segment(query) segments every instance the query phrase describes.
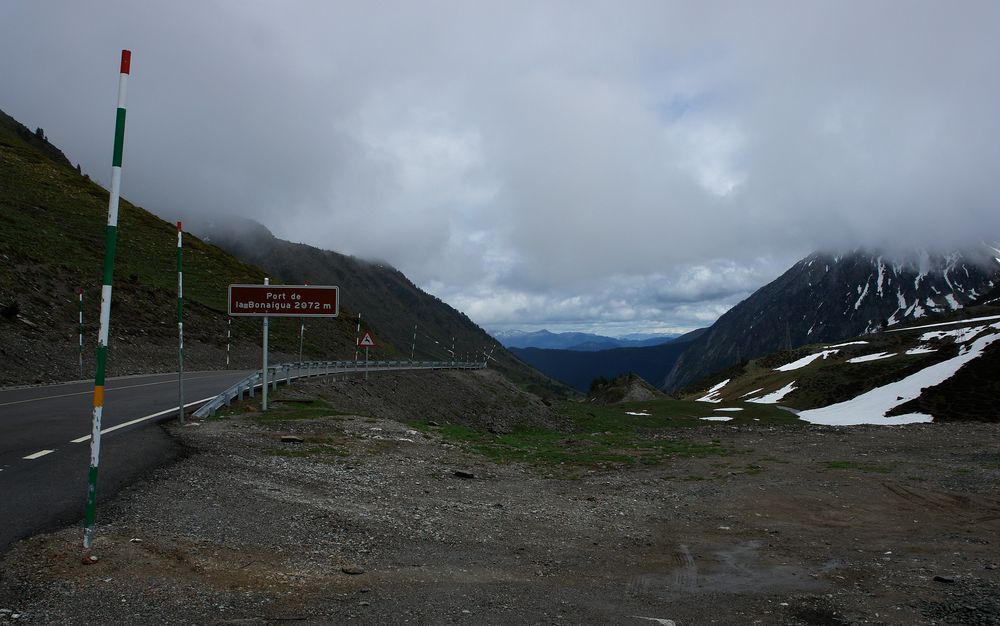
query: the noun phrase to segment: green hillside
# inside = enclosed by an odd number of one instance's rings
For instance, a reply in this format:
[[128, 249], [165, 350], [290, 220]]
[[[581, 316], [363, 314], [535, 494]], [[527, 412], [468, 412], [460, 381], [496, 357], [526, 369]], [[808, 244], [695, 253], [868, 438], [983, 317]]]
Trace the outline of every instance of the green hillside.
[[[78, 378], [76, 287], [82, 286], [85, 298], [85, 377], [92, 376], [92, 356], [96, 338], [109, 192], [75, 170], [58, 149], [5, 114], [0, 119], [0, 319], [0, 385], [56, 381]], [[122, 199], [120, 211], [109, 351], [110, 375], [175, 369], [176, 363], [176, 226]], [[227, 285], [233, 283], [261, 283], [264, 272], [186, 233], [184, 263], [186, 356], [189, 368], [222, 368], [225, 362]], [[315, 321], [309, 327], [306, 355], [314, 358], [353, 357], [354, 329], [347, 319]], [[260, 320], [234, 319], [233, 367], [259, 367]], [[271, 329], [274, 358], [298, 357], [298, 322], [294, 319], [275, 319]]]
[[[725, 402], [745, 401], [771, 394], [781, 394], [780, 405], [798, 410], [813, 409], [847, 401], [867, 392], [904, 379], [925, 369], [964, 354], [974, 340], [997, 332], [992, 326], [1000, 319], [1000, 305], [988, 304], [958, 310], [948, 314], [922, 320], [888, 330], [830, 344], [814, 344], [791, 350], [782, 350], [758, 359], [749, 360], [706, 377], [683, 391], [684, 398], [699, 400], [715, 388], [711, 398]], [[943, 382], [924, 388], [919, 397], [896, 406], [888, 415], [898, 415], [915, 412], [932, 415], [936, 421], [959, 420], [1000, 421], [1000, 411], [994, 401], [997, 392], [996, 371], [1000, 351], [992, 344], [978, 357], [964, 365]]]

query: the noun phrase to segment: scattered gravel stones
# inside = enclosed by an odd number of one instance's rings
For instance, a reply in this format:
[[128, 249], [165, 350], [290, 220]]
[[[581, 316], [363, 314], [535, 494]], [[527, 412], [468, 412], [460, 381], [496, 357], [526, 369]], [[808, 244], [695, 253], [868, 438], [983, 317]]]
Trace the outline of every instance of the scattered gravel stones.
[[[330, 394], [331, 416], [283, 423], [244, 417], [205, 421], [200, 429], [170, 428], [191, 453], [102, 505], [93, 551], [100, 561], [82, 566], [77, 526], [15, 544], [0, 564], [0, 621], [33, 624], [98, 623], [214, 624], [313, 623], [439, 623], [694, 624], [1000, 624], [1000, 570], [987, 568], [1000, 560], [1000, 504], [995, 493], [1000, 425], [939, 424], [878, 428], [762, 428], [709, 425], [671, 433], [680, 443], [718, 440], [726, 455], [678, 457], [661, 466], [620, 468], [499, 465], [428, 428], [416, 433], [409, 421], [424, 418], [441, 403], [440, 424], [473, 418], [488, 423], [490, 403], [521, 403], [520, 393], [492, 390], [444, 403], [441, 386], [472, 390], [444, 372], [414, 383], [338, 384], [346, 399], [338, 400], [332, 385], [297, 388]], [[522, 403], [535, 421], [547, 419], [544, 404]], [[370, 412], [351, 412], [364, 390]], [[301, 446], [279, 441], [289, 431], [305, 441]], [[872, 460], [891, 471], [866, 471]], [[465, 374], [485, 388], [494, 381]]]

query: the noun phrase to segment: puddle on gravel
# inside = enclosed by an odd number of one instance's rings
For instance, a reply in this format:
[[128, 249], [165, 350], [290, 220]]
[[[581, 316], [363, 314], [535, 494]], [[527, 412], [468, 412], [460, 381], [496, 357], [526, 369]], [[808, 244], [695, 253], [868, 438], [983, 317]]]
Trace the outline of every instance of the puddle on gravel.
[[657, 558], [658, 564], [647, 564], [658, 570], [633, 577], [628, 589], [631, 595], [649, 594], [665, 599], [699, 593], [765, 593], [799, 591], [818, 591], [828, 586], [821, 576], [838, 568], [840, 564], [835, 560], [809, 567], [800, 564], [770, 563], [761, 550], [763, 544], [757, 540], [728, 546], [704, 546], [693, 548], [686, 544], [679, 544], [670, 556]]

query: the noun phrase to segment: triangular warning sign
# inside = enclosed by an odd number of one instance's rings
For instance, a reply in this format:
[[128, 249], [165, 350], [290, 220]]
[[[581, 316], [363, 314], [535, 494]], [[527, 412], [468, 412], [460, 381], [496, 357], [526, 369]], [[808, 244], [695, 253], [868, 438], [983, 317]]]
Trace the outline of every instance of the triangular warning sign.
[[376, 347], [376, 344], [370, 332], [371, 331], [366, 331], [357, 344], [361, 347]]

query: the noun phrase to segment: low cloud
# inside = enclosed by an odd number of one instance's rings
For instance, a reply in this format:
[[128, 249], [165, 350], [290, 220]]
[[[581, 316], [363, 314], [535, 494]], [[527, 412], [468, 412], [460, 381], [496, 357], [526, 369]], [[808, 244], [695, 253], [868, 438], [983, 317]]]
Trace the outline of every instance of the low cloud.
[[384, 259], [483, 325], [637, 328], [687, 328], [704, 324], [811, 250], [864, 246], [949, 248], [998, 238], [1000, 193], [993, 170], [1000, 159], [999, 4], [989, 2], [844, 5], [840, 2], [743, 2], [513, 5], [509, 3], [224, 3], [141, 5], [120, 1], [84, 5], [66, 2], [3, 4], [0, 19], [13, 26], [0, 43], [5, 58], [26, 60], [0, 66], [0, 107], [30, 126], [39, 126], [96, 180], [107, 180], [118, 49], [133, 47], [123, 187], [125, 196], [171, 220], [178, 213], [236, 212], [260, 221], [281, 237], [360, 256]]

